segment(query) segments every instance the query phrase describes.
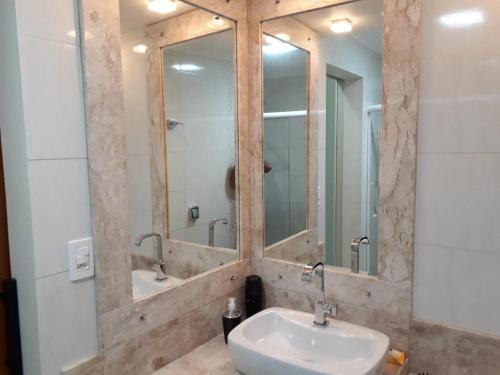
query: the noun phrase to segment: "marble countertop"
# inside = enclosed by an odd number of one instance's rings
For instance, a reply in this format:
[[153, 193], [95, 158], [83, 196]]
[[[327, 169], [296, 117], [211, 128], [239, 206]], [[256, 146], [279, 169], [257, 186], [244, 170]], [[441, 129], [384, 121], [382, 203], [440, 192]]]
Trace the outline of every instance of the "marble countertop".
[[[223, 334], [216, 337], [183, 356], [172, 362], [163, 368], [155, 372], [153, 375], [216, 375], [242, 375], [234, 369], [228, 348], [224, 341]], [[407, 373], [402, 367], [393, 365], [387, 365], [383, 375], [402, 375]]]

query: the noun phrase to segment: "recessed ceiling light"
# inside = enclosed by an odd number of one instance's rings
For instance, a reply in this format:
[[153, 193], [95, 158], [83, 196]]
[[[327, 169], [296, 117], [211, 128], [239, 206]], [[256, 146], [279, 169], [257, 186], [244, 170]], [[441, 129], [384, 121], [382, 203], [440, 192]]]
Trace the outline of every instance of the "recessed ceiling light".
[[141, 54], [145, 54], [148, 48], [147, 45], [142, 44], [138, 44], [132, 48], [133, 52], [139, 53]]
[[171, 66], [174, 69], [183, 72], [190, 72], [204, 70], [204, 68], [198, 65], [194, 64], [188, 64], [190, 63], [186, 64], [175, 64]]
[[482, 12], [478, 10], [467, 10], [454, 13], [446, 14], [439, 18], [440, 23], [447, 27], [454, 28], [468, 27], [479, 24], [484, 23], [484, 16]]
[[208, 27], [213, 28], [217, 28], [221, 27], [225, 25], [225, 21], [220, 16], [216, 15], [207, 23]]
[[176, 1], [174, 0], [149, 0], [148, 5], [148, 9], [153, 12], [164, 14], [174, 11], [176, 8]]
[[352, 28], [352, 23], [349, 19], [345, 18], [345, 19], [332, 20], [330, 26], [331, 31], [335, 33], [348, 33], [352, 31], [353, 27]]

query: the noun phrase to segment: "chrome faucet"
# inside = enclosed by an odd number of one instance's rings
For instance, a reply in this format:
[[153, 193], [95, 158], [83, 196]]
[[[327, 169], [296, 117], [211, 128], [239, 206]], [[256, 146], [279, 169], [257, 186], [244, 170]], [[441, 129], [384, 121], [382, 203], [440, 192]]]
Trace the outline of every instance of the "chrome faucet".
[[208, 245], [212, 247], [214, 246], [215, 226], [217, 222], [221, 222], [225, 225], [229, 224], [226, 218], [220, 218], [218, 219], [214, 219], [210, 221], [209, 226], [209, 243]]
[[[310, 264], [306, 264], [303, 269], [302, 276], [302, 280], [309, 282], [312, 280], [312, 276], [314, 269], [317, 275], [321, 277], [321, 289], [323, 296], [323, 300], [315, 300], [315, 318], [312, 324], [319, 326], [326, 326], [328, 321], [326, 319], [326, 315], [336, 317], [337, 315], [338, 305], [326, 303], [325, 286], [325, 278], [324, 265], [322, 262], [318, 262], [316, 265]], [[315, 269], [317, 268], [322, 268], [319, 270]]]
[[139, 247], [144, 239], [152, 237], [156, 239], [155, 245], [153, 269], [156, 273], [156, 280], [161, 281], [167, 279], [167, 276], [165, 272], [165, 263], [163, 257], [162, 238], [160, 234], [156, 233], [146, 233], [148, 234], [143, 234], [139, 236], [135, 242], [135, 246]]
[[359, 239], [353, 239], [351, 243], [351, 272], [354, 273], [359, 273], [359, 249], [360, 245], [367, 245], [369, 244], [369, 240], [366, 236]]

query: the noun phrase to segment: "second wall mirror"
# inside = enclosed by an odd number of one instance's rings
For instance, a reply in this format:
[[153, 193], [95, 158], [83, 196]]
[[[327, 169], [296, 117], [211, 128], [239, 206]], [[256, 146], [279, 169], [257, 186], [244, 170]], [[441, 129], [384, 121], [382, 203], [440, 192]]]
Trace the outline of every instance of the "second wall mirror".
[[263, 115], [265, 172], [264, 182], [265, 230], [265, 256], [303, 263], [322, 261], [326, 264], [376, 276], [378, 268], [379, 145], [381, 114], [383, 33], [383, 0], [361, 0], [342, 5], [330, 7], [263, 22], [262, 52], [263, 62], [264, 111]]
[[235, 23], [230, 20], [179, 1], [120, 0], [120, 10], [125, 117], [124, 122], [126, 127], [129, 204], [133, 292], [136, 300], [226, 263], [239, 259], [238, 209], [238, 136], [236, 122], [236, 72]]

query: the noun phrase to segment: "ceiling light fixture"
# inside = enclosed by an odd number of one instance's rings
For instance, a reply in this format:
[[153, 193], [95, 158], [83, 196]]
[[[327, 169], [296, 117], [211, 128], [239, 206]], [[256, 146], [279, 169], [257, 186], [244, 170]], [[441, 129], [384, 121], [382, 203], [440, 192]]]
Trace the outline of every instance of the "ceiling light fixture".
[[143, 54], [145, 54], [148, 48], [147, 45], [142, 44], [138, 44], [132, 48], [133, 52]]
[[213, 28], [219, 28], [225, 25], [225, 21], [220, 16], [216, 15], [212, 17], [212, 19], [207, 23], [208, 27]]
[[349, 19], [345, 18], [345, 19], [332, 20], [330, 26], [331, 31], [338, 34], [347, 33], [351, 32], [353, 28], [352, 23]]
[[484, 16], [482, 12], [478, 10], [467, 10], [454, 13], [446, 14], [439, 18], [440, 23], [447, 27], [452, 28], [463, 28], [468, 27], [479, 24], [484, 23]]
[[148, 3], [148, 9], [153, 12], [163, 14], [165, 14], [173, 11], [176, 10], [176, 1], [174, 0], [149, 0]]

